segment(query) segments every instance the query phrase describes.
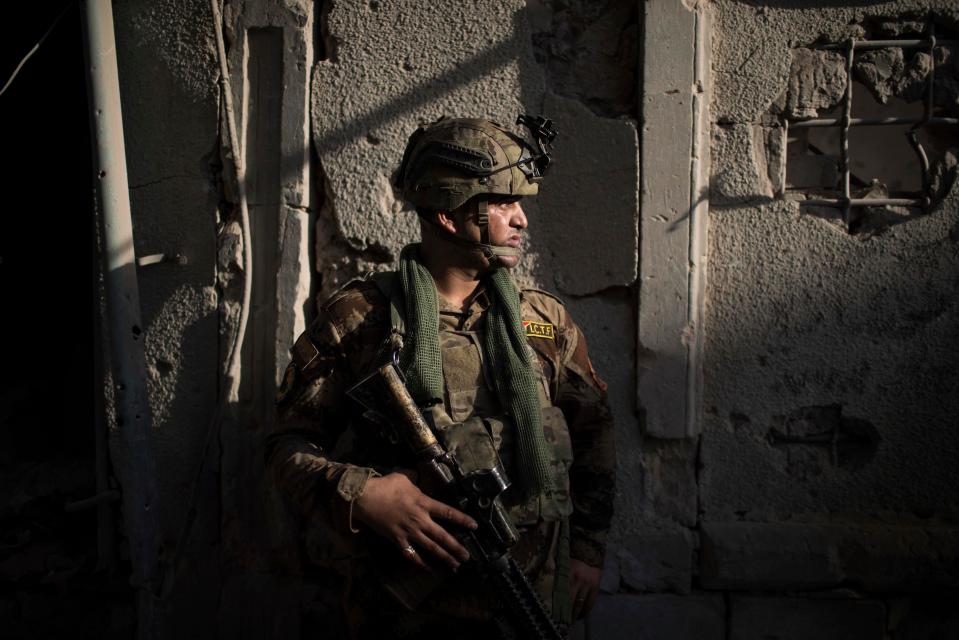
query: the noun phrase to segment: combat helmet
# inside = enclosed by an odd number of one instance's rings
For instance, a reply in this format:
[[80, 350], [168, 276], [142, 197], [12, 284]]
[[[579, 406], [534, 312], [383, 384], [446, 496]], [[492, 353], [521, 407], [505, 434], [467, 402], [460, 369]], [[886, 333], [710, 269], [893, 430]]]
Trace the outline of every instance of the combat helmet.
[[537, 195], [539, 183], [551, 163], [550, 148], [556, 133], [550, 120], [541, 116], [520, 115], [516, 123], [529, 128], [532, 143], [492, 121], [470, 118], [443, 118], [419, 128], [410, 136], [394, 183], [405, 199], [421, 211], [454, 211], [468, 202], [475, 203], [481, 235], [479, 243], [455, 236], [449, 235], [450, 240], [482, 252], [492, 265], [499, 256], [518, 255], [518, 249], [491, 245], [489, 239], [487, 206], [490, 196], [518, 197]]

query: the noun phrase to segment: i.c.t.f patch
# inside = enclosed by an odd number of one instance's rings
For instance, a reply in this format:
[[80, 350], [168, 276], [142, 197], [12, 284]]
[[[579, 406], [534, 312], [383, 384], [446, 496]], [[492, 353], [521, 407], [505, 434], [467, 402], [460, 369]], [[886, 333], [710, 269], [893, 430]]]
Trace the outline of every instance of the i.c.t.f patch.
[[544, 323], [527, 320], [523, 320], [522, 323], [524, 330], [526, 336], [546, 339], [555, 340], [555, 329], [553, 324], [549, 323]]

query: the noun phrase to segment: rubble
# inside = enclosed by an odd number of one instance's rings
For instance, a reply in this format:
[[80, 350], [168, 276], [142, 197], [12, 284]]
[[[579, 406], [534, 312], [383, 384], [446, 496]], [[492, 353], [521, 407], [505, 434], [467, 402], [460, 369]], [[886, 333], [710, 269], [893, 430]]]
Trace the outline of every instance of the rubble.
[[793, 49], [787, 89], [772, 108], [790, 119], [804, 119], [817, 117], [819, 111], [833, 109], [842, 99], [846, 90], [845, 58], [838, 52], [803, 48]]
[[932, 56], [922, 51], [907, 52], [897, 46], [873, 51], [866, 51], [857, 55], [853, 67], [854, 77], [865, 85], [876, 99], [886, 105], [891, 97], [900, 97], [910, 102], [921, 99], [926, 88], [928, 78], [933, 66]]

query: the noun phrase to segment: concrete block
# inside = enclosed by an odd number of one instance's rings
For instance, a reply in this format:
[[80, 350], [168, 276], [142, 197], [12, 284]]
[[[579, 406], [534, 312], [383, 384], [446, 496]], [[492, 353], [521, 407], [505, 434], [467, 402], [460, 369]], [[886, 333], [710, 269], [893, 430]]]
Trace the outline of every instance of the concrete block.
[[959, 588], [959, 529], [952, 527], [927, 527], [894, 525], [788, 524], [733, 522], [707, 522], [702, 525], [700, 578], [704, 587], [712, 589], [746, 589], [794, 590], [817, 589], [851, 583], [872, 592], [904, 592]]
[[643, 478], [644, 499], [657, 518], [673, 524], [691, 528], [697, 525], [697, 444], [695, 440], [669, 440], [646, 438], [642, 444]]
[[599, 585], [600, 593], [615, 594], [620, 590], [621, 581], [620, 576], [620, 548], [615, 543], [609, 543], [607, 547]]
[[723, 640], [725, 636], [725, 606], [722, 596], [630, 595], [601, 595], [587, 621], [587, 637], [593, 640]]
[[644, 38], [644, 70], [642, 172], [642, 197], [641, 304], [639, 315], [639, 335], [641, 354], [639, 365], [639, 401], [647, 410], [647, 430], [654, 435], [665, 437], [682, 437], [685, 433], [686, 348], [679, 338], [687, 328], [688, 274], [688, 236], [683, 225], [689, 210], [689, 171], [693, 142], [691, 138], [692, 116], [690, 88], [693, 84], [692, 46], [695, 16], [679, 3], [646, 3], [645, 24], [654, 30]]
[[619, 572], [622, 584], [635, 591], [671, 591], [687, 595], [691, 590], [692, 564], [694, 552], [694, 541], [692, 533], [683, 527], [673, 530], [650, 530], [639, 533], [629, 538], [626, 548], [617, 550]]
[[730, 634], [728, 640], [808, 640], [813, 637], [819, 640], [880, 640], [884, 638], [886, 611], [883, 602], [872, 600], [822, 600], [787, 598], [733, 597], [730, 604]]
[[712, 589], [815, 589], [837, 584], [842, 580], [841, 568], [829, 531], [813, 526], [781, 524], [731, 523], [707, 523], [701, 526], [700, 578], [703, 586]]
[[799, 48], [793, 50], [787, 90], [785, 97], [784, 113], [791, 118], [811, 118], [817, 116], [820, 110], [829, 110], [841, 101], [846, 89], [845, 55], [840, 52]]
[[419, 124], [435, 120], [443, 115], [487, 117], [510, 126], [520, 112], [539, 110], [545, 89], [544, 73], [533, 57], [529, 28], [523, 0], [499, 0], [475, 2], [435, 3], [413, 11], [406, 2], [334, 3], [327, 19], [327, 58], [314, 64], [311, 103], [313, 142], [327, 181], [327, 204], [333, 206], [338, 234], [355, 252], [374, 250], [381, 261], [393, 262], [402, 246], [419, 236], [416, 215], [400, 203], [389, 182], [400, 162], [407, 138]]
[[903, 592], [921, 591], [931, 592], [943, 589], [959, 589], [959, 529], [951, 527], [890, 526], [845, 528], [836, 534], [836, 545], [845, 576], [870, 591]]
[[[547, 93], [543, 111], [552, 118], [559, 133], [555, 146], [557, 160], [543, 184], [536, 203], [540, 215], [531, 220], [532, 248], [539, 255], [537, 273], [548, 286], [566, 294], [585, 295], [614, 286], [628, 286], [636, 279], [639, 244], [638, 140], [635, 124], [630, 121], [597, 117], [580, 102]], [[596, 254], [597, 247], [603, 247], [601, 260]]]
[[945, 592], [940, 594], [897, 598], [889, 601], [889, 637], [893, 640], [941, 640], [959, 638], [959, 611], [956, 607], [956, 593]]
[[734, 124], [732, 125], [714, 125], [712, 131], [711, 145], [712, 161], [712, 173], [710, 181], [710, 202], [715, 205], [726, 205], [773, 197], [774, 189], [770, 176], [765, 144], [767, 140], [762, 127], [757, 125]]

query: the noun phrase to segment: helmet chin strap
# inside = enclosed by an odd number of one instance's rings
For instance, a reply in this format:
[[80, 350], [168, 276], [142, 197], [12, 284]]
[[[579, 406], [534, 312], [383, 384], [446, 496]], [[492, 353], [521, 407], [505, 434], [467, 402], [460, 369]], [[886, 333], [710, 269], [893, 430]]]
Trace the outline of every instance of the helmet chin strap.
[[433, 220], [428, 220], [442, 232], [441, 237], [445, 240], [482, 254], [494, 269], [503, 266], [500, 257], [519, 256], [521, 252], [518, 248], [499, 246], [490, 243], [489, 226], [488, 201], [484, 198], [476, 198], [477, 208], [477, 223], [480, 228], [480, 241], [469, 240], [453, 234]]

